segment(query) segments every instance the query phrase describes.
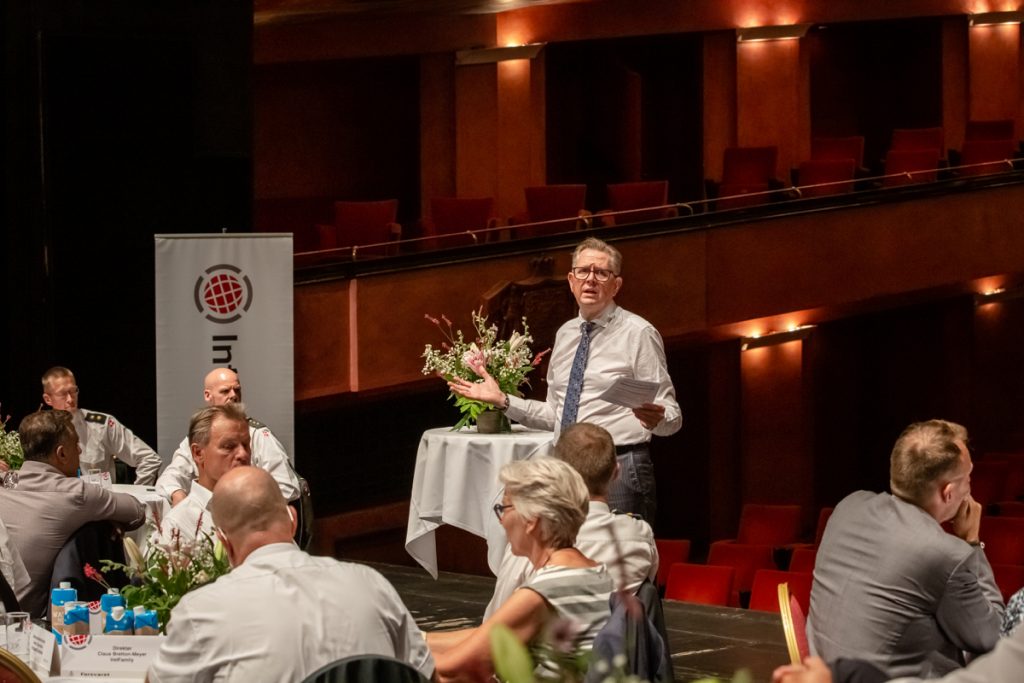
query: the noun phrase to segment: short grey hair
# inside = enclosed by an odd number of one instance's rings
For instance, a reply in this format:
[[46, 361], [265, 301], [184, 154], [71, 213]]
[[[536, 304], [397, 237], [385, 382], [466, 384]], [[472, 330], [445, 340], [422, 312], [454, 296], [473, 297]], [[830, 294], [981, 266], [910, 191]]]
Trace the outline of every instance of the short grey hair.
[[244, 404], [236, 403], [227, 403], [222, 405], [207, 407], [195, 413], [190, 420], [188, 439], [190, 445], [194, 444], [205, 447], [209, 442], [212, 426], [217, 416], [233, 421], [248, 424], [248, 420], [245, 410]]
[[960, 442], [966, 447], [968, 440], [967, 430], [961, 425], [943, 420], [934, 419], [925, 422], [913, 423], [904, 430], [895, 443], [890, 460], [890, 486], [892, 493], [899, 497], [919, 505], [926, 500], [934, 485], [956, 468], [960, 459]]
[[621, 251], [600, 239], [592, 237], [588, 237], [578, 244], [574, 250], [572, 257], [572, 266], [575, 267], [581, 252], [588, 249], [605, 253], [609, 256], [611, 269], [616, 276], [621, 275], [622, 258]]
[[500, 479], [505, 488], [505, 492], [518, 514], [528, 521], [538, 519], [541, 539], [557, 549], [573, 546], [578, 532], [586, 517], [589, 507], [589, 494], [581, 475], [568, 464], [558, 459], [550, 457], [539, 457], [533, 459], [516, 461], [506, 464], [500, 472]]

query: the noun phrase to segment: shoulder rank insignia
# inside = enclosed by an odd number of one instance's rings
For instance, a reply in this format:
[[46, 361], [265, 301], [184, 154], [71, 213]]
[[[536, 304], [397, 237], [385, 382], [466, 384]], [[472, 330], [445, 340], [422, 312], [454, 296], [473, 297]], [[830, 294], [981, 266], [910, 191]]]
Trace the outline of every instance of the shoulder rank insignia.
[[108, 416], [104, 414], [92, 412], [86, 412], [84, 416], [84, 421], [88, 422], [100, 424], [104, 424], [108, 421]]
[[252, 417], [248, 417], [248, 423], [252, 428], [257, 429], [265, 428], [267, 426]]
[[615, 515], [624, 515], [639, 520], [643, 520], [643, 516], [641, 514], [637, 513], [621, 511], [617, 509], [612, 509], [611, 513]]

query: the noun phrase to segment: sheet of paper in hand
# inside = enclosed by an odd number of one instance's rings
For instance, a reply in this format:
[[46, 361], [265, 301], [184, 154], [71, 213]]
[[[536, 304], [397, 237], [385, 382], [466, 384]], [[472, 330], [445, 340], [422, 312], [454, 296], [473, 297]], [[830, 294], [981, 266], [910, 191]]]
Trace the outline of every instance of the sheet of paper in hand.
[[618, 377], [598, 398], [614, 404], [630, 408], [636, 408], [646, 403], [653, 403], [657, 394], [658, 384], [654, 382], [639, 380], [631, 378]]

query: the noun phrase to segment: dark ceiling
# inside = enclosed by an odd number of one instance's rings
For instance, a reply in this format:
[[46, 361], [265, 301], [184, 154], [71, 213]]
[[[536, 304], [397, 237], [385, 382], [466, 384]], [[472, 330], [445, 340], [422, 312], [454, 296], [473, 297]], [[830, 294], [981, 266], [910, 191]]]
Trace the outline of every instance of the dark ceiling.
[[254, 0], [254, 20], [258, 24], [312, 21], [325, 18], [351, 16], [384, 16], [390, 14], [475, 14], [496, 13], [536, 5], [578, 2], [584, 0]]

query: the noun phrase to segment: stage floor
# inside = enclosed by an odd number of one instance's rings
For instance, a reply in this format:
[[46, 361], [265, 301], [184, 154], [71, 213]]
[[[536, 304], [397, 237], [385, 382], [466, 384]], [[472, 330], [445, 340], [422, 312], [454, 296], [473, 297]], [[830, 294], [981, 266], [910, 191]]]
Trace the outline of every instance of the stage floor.
[[[754, 683], [768, 683], [775, 667], [788, 661], [781, 620], [778, 614], [740, 609], [665, 601], [664, 611], [672, 655], [676, 681], [686, 682], [709, 676], [729, 681], [738, 668], [749, 669]], [[383, 564], [372, 564], [392, 582], [423, 630], [464, 628], [477, 625], [493, 590], [494, 578], [442, 572], [436, 582], [423, 569]]]

